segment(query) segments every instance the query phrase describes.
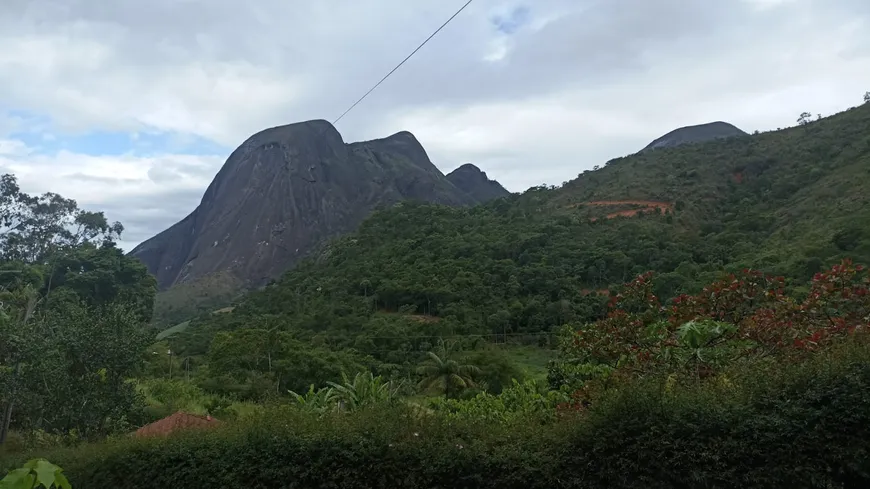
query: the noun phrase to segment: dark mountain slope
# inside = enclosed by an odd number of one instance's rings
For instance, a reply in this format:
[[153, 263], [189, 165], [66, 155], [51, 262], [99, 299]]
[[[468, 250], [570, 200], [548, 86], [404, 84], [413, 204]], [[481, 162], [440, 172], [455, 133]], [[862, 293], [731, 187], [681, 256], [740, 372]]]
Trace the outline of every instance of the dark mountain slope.
[[643, 151], [655, 149], [679, 146], [685, 144], [697, 143], [738, 136], [744, 136], [748, 134], [727, 122], [718, 121], [705, 124], [684, 127], [674, 130], [655, 140], [645, 147]]
[[278, 276], [325, 239], [352, 231], [374, 208], [406, 200], [416, 200], [453, 206], [472, 205], [484, 200], [457, 188], [433, 165], [419, 142], [409, 132], [401, 132], [384, 139], [346, 144], [332, 125], [325, 121], [310, 121], [265, 130], [252, 136], [232, 153], [205, 193], [199, 206], [185, 219], [135, 248], [130, 254], [141, 259], [156, 277], [161, 288], [194, 281], [216, 272], [227, 274], [246, 286], [258, 285]]
[[473, 164], [464, 164], [447, 174], [447, 179], [457, 187], [478, 200], [487, 201], [506, 196], [510, 194], [503, 186], [496, 181], [490, 180], [486, 174]]
[[318, 335], [318, 341], [375, 353], [389, 348], [364, 335], [398, 337], [410, 330], [407, 325], [394, 325], [384, 311], [433, 316], [425, 325], [426, 334], [491, 334], [547, 332], [567, 322], [592, 320], [601, 310], [600, 294], [642, 272], [655, 271], [654, 291], [661, 299], [697, 290], [726, 271], [749, 267], [803, 283], [819, 270], [846, 257], [870, 264], [870, 104], [801, 127], [642, 153], [610, 161], [602, 170], [586, 172], [561, 188], [538, 187], [470, 209], [408, 203], [375, 213], [354, 233], [332, 243], [317, 259], [307, 260], [273, 285], [247, 295], [230, 314], [200, 318], [191, 325], [200, 343], [214, 331], [256, 324], [262, 316]]

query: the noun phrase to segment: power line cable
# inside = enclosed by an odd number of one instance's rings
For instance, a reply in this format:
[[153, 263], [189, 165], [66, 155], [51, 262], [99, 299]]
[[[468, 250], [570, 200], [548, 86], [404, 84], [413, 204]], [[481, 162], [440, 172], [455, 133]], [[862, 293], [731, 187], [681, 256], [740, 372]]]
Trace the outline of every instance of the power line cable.
[[473, 2], [473, 0], [469, 0], [458, 10], [427, 38], [412, 52], [386, 75], [358, 100], [336, 119], [331, 123], [335, 125], [348, 113], [352, 110], [396, 71], [412, 57], [436, 35]]

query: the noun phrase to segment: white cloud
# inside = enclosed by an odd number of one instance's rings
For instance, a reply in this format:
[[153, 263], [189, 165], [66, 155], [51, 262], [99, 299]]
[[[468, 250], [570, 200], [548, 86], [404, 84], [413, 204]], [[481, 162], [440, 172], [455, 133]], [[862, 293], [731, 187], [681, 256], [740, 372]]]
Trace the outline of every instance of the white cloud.
[[16, 140], [4, 140], [0, 139], [0, 158], [5, 156], [10, 157], [26, 155], [29, 151], [26, 145], [22, 141]]
[[[413, 131], [443, 171], [471, 161], [515, 191], [541, 183], [559, 183], [613, 157], [631, 153], [674, 127], [717, 120], [729, 121], [747, 131], [788, 126], [804, 109], [826, 115], [858, 103], [870, 84], [870, 2], [863, 0], [534, 0], [478, 0], [338, 125], [346, 140], [363, 140], [406, 130]], [[408, 0], [260, 0], [248, 3], [226, 0], [154, 0], [150, 2], [107, 2], [100, 0], [4, 0], [0, 9], [0, 166], [16, 173], [27, 191], [54, 190], [90, 206], [105, 208], [129, 226], [131, 243], [190, 213], [224, 157], [250, 134], [266, 127], [308, 119], [336, 117], [459, 7], [463, 1]], [[70, 134], [118, 130], [131, 134], [129, 152], [119, 157], [40, 150], [39, 145], [62, 144]], [[172, 155], [177, 146], [199, 137], [227, 148], [220, 156]], [[157, 132], [170, 133], [168, 147], [150, 147], [146, 157], [137, 137]], [[494, 26], [495, 17], [518, 19], [508, 35]]]
[[188, 213], [197, 205], [203, 191], [223, 163], [224, 156], [160, 155], [146, 157], [129, 155], [115, 156], [93, 156], [62, 151], [49, 155], [36, 153], [20, 141], [0, 141], [0, 171], [15, 174], [23, 190], [34, 194], [52, 191], [76, 200], [81, 207], [90, 210], [104, 210], [110, 220], [121, 220], [125, 227], [125, 250], [168, 226]]

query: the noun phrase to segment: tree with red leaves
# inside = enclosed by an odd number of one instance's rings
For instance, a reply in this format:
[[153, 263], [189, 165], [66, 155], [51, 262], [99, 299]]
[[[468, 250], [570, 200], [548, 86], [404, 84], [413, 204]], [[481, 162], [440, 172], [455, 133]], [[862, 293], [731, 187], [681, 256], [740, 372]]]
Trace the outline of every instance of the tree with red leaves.
[[607, 317], [594, 323], [573, 328], [562, 342], [562, 382], [567, 385], [573, 380], [564, 374], [564, 364], [572, 364], [575, 371], [588, 371], [591, 365], [608, 375], [575, 376], [576, 387], [585, 385], [588, 381], [655, 374], [689, 374], [699, 381], [716, 373], [736, 361], [750, 361], [774, 355], [786, 360], [797, 359], [870, 326], [870, 276], [864, 268], [846, 260], [813, 278], [809, 294], [800, 301], [785, 294], [785, 278], [768, 277], [758, 271], [746, 269], [713, 283], [697, 294], [678, 296], [667, 306], [662, 306], [652, 291], [652, 273], [641, 275], [626, 285], [609, 301]]

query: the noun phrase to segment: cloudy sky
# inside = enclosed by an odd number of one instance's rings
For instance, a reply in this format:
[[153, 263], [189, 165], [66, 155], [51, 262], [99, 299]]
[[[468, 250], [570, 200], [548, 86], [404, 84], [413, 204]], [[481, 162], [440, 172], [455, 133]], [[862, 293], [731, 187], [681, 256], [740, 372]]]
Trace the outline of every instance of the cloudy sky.
[[[0, 172], [14, 172], [27, 192], [53, 191], [77, 199], [84, 208], [102, 210], [128, 227], [123, 245], [128, 248], [190, 213], [229, 152], [255, 131], [271, 126], [311, 119], [333, 120], [464, 3], [458, 0], [4, 0], [0, 4]], [[337, 126], [347, 142], [375, 138], [407, 129], [415, 134], [444, 173], [471, 161], [515, 192], [541, 183], [558, 184], [610, 158], [634, 152], [659, 135], [683, 125], [725, 120], [747, 131], [789, 126], [803, 110], [828, 115], [858, 104], [870, 85], [870, 0], [477, 0]]]

